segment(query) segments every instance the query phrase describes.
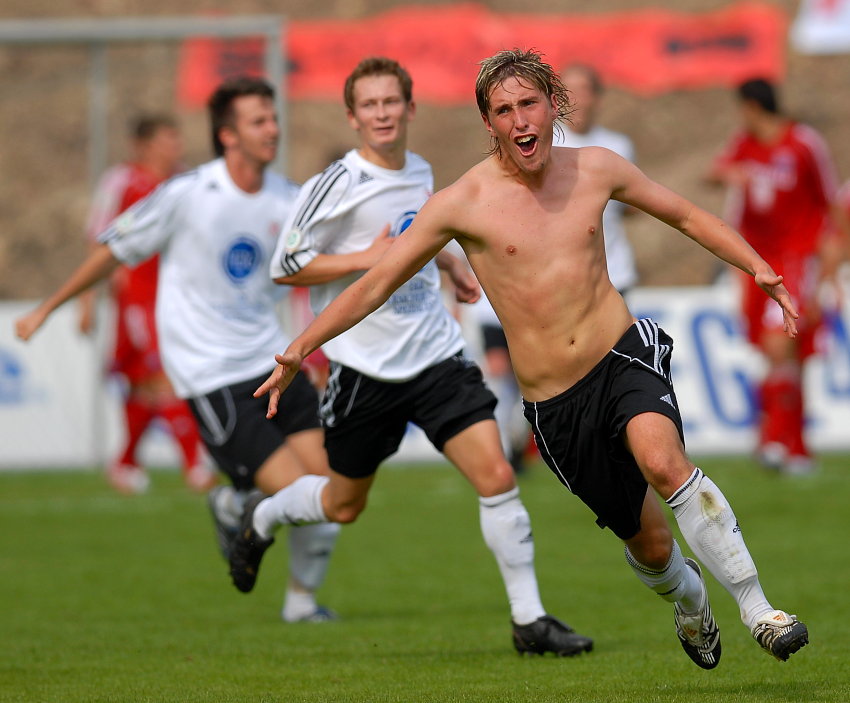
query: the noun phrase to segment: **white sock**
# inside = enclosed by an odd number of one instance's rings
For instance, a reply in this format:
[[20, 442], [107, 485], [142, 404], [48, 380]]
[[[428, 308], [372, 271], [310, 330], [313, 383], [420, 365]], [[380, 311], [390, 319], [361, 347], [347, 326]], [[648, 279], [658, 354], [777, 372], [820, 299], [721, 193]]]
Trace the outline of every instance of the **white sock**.
[[666, 565], [662, 569], [657, 570], [647, 566], [638, 561], [626, 546], [625, 551], [626, 560], [641, 581], [667, 602], [678, 602], [686, 613], [696, 613], [700, 605], [702, 590], [700, 578], [694, 570], [687, 565], [676, 541], [674, 540], [671, 555]]
[[317, 590], [324, 582], [331, 556], [341, 528], [338, 523], [319, 523], [307, 525], [292, 526], [289, 531], [289, 570], [293, 579], [305, 589], [312, 592]]
[[519, 489], [516, 487], [506, 493], [490, 497], [479, 497], [480, 509], [480, 523], [485, 542], [494, 554], [503, 579], [509, 600], [513, 623], [521, 625], [529, 624], [545, 614], [540, 598], [534, 566], [534, 548], [529, 515], [519, 497]]
[[504, 452], [506, 456], [510, 457], [515, 444], [514, 437], [516, 433], [517, 420], [521, 421], [521, 431], [525, 430], [527, 425], [522, 412], [521, 397], [516, 381], [512, 375], [493, 379], [489, 382], [489, 386], [496, 396], [498, 401], [494, 414], [499, 430]]
[[264, 539], [271, 537], [281, 525], [294, 525], [327, 522], [321, 502], [322, 490], [329, 480], [327, 476], [305, 475], [258, 504], [254, 512], [253, 525], [259, 536]]
[[313, 614], [317, 609], [317, 603], [314, 594], [310, 592], [297, 591], [289, 588], [286, 593], [284, 605], [281, 614], [282, 619], [287, 622], [296, 622]]
[[773, 609], [766, 599], [760, 585], [756, 568], [747, 548], [735, 515], [721, 490], [697, 467], [686, 482], [666, 501], [672, 509], [682, 534], [690, 547], [701, 562], [735, 599], [739, 606], [741, 619], [748, 628], [752, 627], [761, 615]]

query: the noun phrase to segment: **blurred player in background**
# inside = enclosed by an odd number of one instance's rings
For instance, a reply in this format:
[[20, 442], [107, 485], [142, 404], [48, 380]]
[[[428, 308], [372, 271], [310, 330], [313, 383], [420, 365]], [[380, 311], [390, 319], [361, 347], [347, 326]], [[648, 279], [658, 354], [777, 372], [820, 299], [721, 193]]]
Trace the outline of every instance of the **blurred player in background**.
[[[563, 83], [571, 95], [571, 107], [568, 117], [559, 124], [560, 129], [555, 129], [552, 146], [579, 147], [594, 146], [607, 148], [631, 162], [635, 161], [634, 148], [631, 139], [626, 135], [603, 127], [597, 124], [598, 111], [604, 91], [604, 86], [596, 70], [587, 65], [575, 64], [566, 68], [562, 74]], [[605, 207], [602, 218], [602, 225], [608, 274], [613, 286], [628, 300], [628, 293], [639, 281], [632, 248], [625, 231], [624, 218], [635, 210], [620, 202], [612, 199]]]
[[[17, 334], [26, 341], [58, 306], [109, 275], [121, 264], [136, 264], [160, 253], [156, 319], [163, 364], [177, 395], [189, 401], [208, 452], [233, 484], [214, 488], [208, 495], [221, 550], [227, 559], [242, 514], [245, 497], [254, 487], [271, 495], [306, 473], [329, 473], [318, 414], [318, 394], [304, 377], [287, 398], [287, 412], [274, 422], [265, 420], [266, 404], [251, 394], [274, 364], [273, 351], [286, 340], [275, 306], [284, 293], [268, 276], [269, 262], [282, 224], [289, 216], [298, 187], [267, 169], [274, 160], [280, 136], [272, 87], [261, 79], [243, 78], [221, 84], [209, 100], [214, 150], [218, 158], [167, 181], [104, 229], [90, 255], [58, 290], [16, 324]], [[290, 529], [290, 581], [281, 615], [285, 621], [324, 621], [335, 615], [315, 602], [315, 590], [322, 584], [340, 526], [312, 525]]]
[[521, 394], [513, 371], [506, 338], [501, 324], [486, 295], [482, 294], [479, 300], [472, 305], [472, 311], [480, 330], [483, 355], [483, 368], [487, 382], [497, 399], [494, 415], [498, 426], [504, 452], [516, 474], [521, 475], [527, 470], [526, 461], [526, 451], [529, 445], [530, 433], [522, 413]]
[[742, 312], [748, 338], [760, 351], [768, 365], [759, 389], [760, 420], [757, 456], [765, 466], [791, 474], [807, 474], [815, 467], [804, 437], [803, 361], [815, 351], [814, 338], [822, 316], [818, 299], [823, 282], [834, 278], [838, 260], [839, 231], [847, 232], [847, 221], [837, 199], [838, 179], [825, 142], [813, 128], [786, 118], [780, 107], [775, 87], [763, 79], [754, 79], [739, 85], [738, 92], [742, 130], [731, 141], [710, 170], [709, 179], [730, 186], [731, 219], [745, 237], [783, 276], [783, 281], [802, 315], [797, 339], [784, 335], [781, 311], [767, 299], [749, 276], [743, 282]]
[[[151, 422], [158, 417], [165, 421], [179, 445], [183, 459], [182, 470], [185, 482], [193, 490], [205, 492], [215, 484], [215, 476], [202, 461], [200, 439], [192, 413], [186, 401], [175, 396], [160, 361], [155, 321], [158, 257], [154, 257], [133, 267], [121, 266], [113, 274], [110, 281], [110, 290], [115, 303], [116, 324], [112, 370], [126, 380], [124, 403], [126, 426], [126, 445], [106, 470], [110, 483], [122, 493], [143, 493], [149, 485], [148, 473], [138, 463], [136, 453], [139, 442]], [[184, 152], [183, 142], [174, 117], [150, 114], [137, 117], [131, 124], [131, 160], [108, 169], [98, 183], [87, 225], [87, 231], [92, 242], [121, 213], [153, 191], [159, 184], [179, 172]], [[80, 298], [80, 329], [87, 334], [94, 328], [95, 290], [88, 290]]]
[[[330, 477], [306, 477], [246, 512], [246, 522], [233, 550], [231, 562], [237, 587], [252, 586], [260, 559], [280, 524], [355, 520], [364, 509], [379, 465], [398, 449], [410, 421], [423, 429], [433, 445], [459, 469], [478, 493], [481, 531], [499, 566], [509, 598], [514, 646], [521, 653], [573, 655], [590, 650], [593, 643], [544, 611], [537, 585], [530, 521], [510, 466], [503, 455], [493, 412], [495, 400], [474, 363], [464, 357], [460, 326], [443, 303], [438, 266], [450, 276], [460, 302], [476, 299], [480, 287], [464, 262], [444, 250], [428, 263], [380, 309], [323, 348], [332, 366], [321, 409], [331, 467]], [[408, 127], [415, 114], [410, 75], [396, 61], [376, 56], [362, 60], [345, 81], [344, 96], [349, 125], [356, 131], [361, 145], [304, 184], [292, 216], [283, 229], [270, 271], [279, 283], [311, 286], [311, 300], [316, 314], [376, 262], [375, 253], [386, 251], [406, 230], [434, 189], [431, 165], [407, 149]]]
[[[767, 601], [735, 515], [719, 487], [686, 457], [682, 421], [670, 375], [673, 340], [650, 319], [635, 319], [608, 276], [601, 230], [603, 207], [611, 197], [638, 208], [682, 232], [715, 255], [749, 273], [782, 310], [788, 335], [795, 336], [797, 315], [781, 279], [747, 242], [724, 222], [648, 178], [637, 167], [611, 151], [597, 147], [551, 148], [555, 121], [564, 118], [570, 102], [559, 76], [534, 51], [501, 51], [481, 63], [475, 90], [479, 110], [491, 139], [490, 155], [452, 184], [427, 200], [411, 225], [375, 266], [341, 292], [277, 359], [279, 365], [256, 394], [269, 393], [269, 417], [279, 409], [278, 397], [295, 377], [304, 355], [339, 335], [345, 336], [410, 280], [453, 238], [459, 242], [503, 323], [529, 422], [542, 455], [555, 476], [596, 514], [599, 527], [608, 527], [624, 542], [626, 562], [643, 584], [673, 606], [677, 638], [689, 658], [703, 669], [714, 669], [721, 659], [720, 637], [699, 563], [683, 555], [658, 498], [668, 505], [689, 547], [735, 599], [741, 620], [760, 647], [782, 661], [808, 643], [807, 625]], [[287, 522], [322, 519], [327, 510], [336, 510], [336, 498], [327, 479], [306, 477], [283, 489], [295, 498], [288, 504], [262, 503], [254, 512], [255, 529], [268, 527], [270, 519]]]

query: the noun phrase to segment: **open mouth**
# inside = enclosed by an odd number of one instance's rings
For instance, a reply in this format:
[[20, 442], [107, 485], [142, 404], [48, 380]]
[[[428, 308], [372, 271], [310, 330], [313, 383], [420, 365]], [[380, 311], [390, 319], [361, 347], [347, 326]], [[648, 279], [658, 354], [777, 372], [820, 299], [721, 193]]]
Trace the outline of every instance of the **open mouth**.
[[515, 141], [521, 153], [527, 156], [534, 152], [537, 142], [537, 137], [533, 135], [523, 135], [523, 136], [516, 138]]

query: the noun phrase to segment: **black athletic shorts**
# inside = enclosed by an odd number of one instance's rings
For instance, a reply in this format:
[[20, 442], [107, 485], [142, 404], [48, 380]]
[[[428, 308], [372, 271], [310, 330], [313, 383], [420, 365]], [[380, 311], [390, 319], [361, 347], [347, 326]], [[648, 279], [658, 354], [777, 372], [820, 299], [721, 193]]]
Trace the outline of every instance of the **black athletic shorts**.
[[330, 373], [320, 412], [325, 430], [325, 442], [331, 469], [352, 479], [373, 475], [382, 461], [397, 451], [409, 422], [421, 427], [433, 445], [441, 451], [448, 440], [477, 422], [493, 418], [496, 399], [484, 383], [480, 369], [460, 353], [426, 369], [412, 379], [402, 382], [389, 382], [373, 379], [349, 367], [331, 362]]
[[667, 416], [674, 422], [683, 440], [683, 426], [670, 376], [670, 362], [673, 340], [650, 319], [641, 319], [631, 326], [615, 346], [585, 377], [560, 395], [540, 402], [524, 402], [524, 415], [532, 426], [536, 443], [543, 459], [562, 483], [594, 511], [599, 527], [608, 527], [621, 539], [631, 538], [640, 530], [640, 515], [647, 488], [647, 483], [633, 457], [626, 449], [622, 435], [628, 421], [641, 413], [654, 412]]
[[321, 427], [318, 415], [318, 394], [304, 374], [298, 374], [280, 398], [279, 413], [272, 419], [266, 419], [268, 396], [253, 398], [254, 391], [267, 379], [267, 375], [221, 388], [205, 395], [188, 399], [190, 406], [197, 421], [202, 440], [219, 468], [229, 476], [237, 490], [248, 490], [254, 486], [254, 475], [267, 458], [284, 443], [288, 435], [302, 431]]

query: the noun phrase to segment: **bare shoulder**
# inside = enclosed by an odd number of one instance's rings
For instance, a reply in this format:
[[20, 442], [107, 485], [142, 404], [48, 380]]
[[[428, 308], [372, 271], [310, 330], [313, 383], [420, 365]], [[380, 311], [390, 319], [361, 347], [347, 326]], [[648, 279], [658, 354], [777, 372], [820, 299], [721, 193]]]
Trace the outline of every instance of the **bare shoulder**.
[[574, 149], [573, 164], [579, 179], [590, 180], [596, 185], [613, 193], [636, 181], [641, 180], [643, 175], [633, 163], [608, 148], [596, 146], [588, 146]]
[[608, 169], [620, 166], [629, 162], [615, 152], [605, 147], [595, 146], [587, 146], [574, 149], [576, 153], [575, 157], [582, 168], [587, 169]]
[[429, 200], [429, 204], [432, 202], [442, 208], [454, 209], [464, 207], [477, 200], [485, 189], [488, 179], [488, 159], [479, 163], [471, 168], [450, 185], [439, 191]]

